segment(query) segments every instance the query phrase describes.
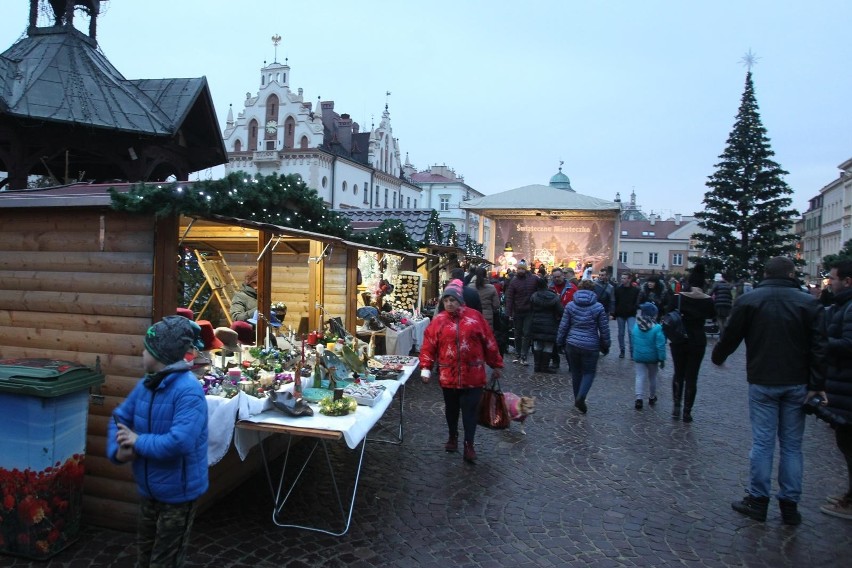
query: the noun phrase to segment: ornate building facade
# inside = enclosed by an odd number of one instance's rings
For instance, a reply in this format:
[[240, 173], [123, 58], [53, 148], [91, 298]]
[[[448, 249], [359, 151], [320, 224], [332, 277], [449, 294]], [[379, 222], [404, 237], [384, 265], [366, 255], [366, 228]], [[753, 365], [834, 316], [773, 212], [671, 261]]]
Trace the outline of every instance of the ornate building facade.
[[302, 88], [291, 90], [291, 69], [286, 60], [283, 64], [276, 61], [261, 68], [257, 94], [247, 92], [242, 109], [234, 116], [233, 107], [229, 110], [223, 138], [228, 155], [226, 173], [244, 171], [250, 174], [297, 174], [314, 189], [330, 208], [409, 209], [423, 208], [421, 189], [403, 178], [399, 144], [392, 132], [389, 109], [386, 103], [380, 124], [365, 133], [349, 114], [335, 112], [334, 100], [306, 102]]

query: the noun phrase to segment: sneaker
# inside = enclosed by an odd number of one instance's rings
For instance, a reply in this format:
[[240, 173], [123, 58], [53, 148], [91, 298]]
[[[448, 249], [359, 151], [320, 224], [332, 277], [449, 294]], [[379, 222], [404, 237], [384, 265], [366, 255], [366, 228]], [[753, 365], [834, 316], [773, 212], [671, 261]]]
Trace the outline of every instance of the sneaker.
[[642, 410], [643, 408], [643, 400], [641, 399], [636, 399], [635, 402], [634, 408], [637, 410]]
[[847, 495], [842, 494], [840, 495], [830, 496], [826, 498], [826, 501], [830, 504], [838, 503], [844, 500], [844, 499], [848, 499], [851, 498]]
[[577, 399], [575, 402], [575, 407], [583, 413], [585, 414], [587, 411], [587, 407], [586, 403], [584, 399]]
[[445, 452], [453, 452], [457, 451], [458, 447], [458, 435], [450, 435], [447, 442], [445, 444]]
[[512, 361], [514, 364], [518, 364], [521, 363], [521, 358], [515, 358], [517, 359], [513, 359]]
[[528, 362], [526, 358], [524, 357], [523, 356], [520, 360], [520, 364], [524, 366], [528, 366]]
[[685, 423], [689, 423], [693, 422], [693, 418], [691, 414], [691, 411], [684, 411], [682, 417], [682, 421]]
[[619, 356], [620, 359], [624, 359], [625, 357], [625, 351], [623, 350], [621, 350]]
[[843, 499], [835, 503], [830, 503], [820, 507], [821, 512], [833, 516], [849, 520], [852, 520], [852, 502], [848, 499]]
[[651, 407], [655, 406], [655, 405], [657, 401], [658, 400], [656, 396], [649, 398], [648, 401], [649, 406]]

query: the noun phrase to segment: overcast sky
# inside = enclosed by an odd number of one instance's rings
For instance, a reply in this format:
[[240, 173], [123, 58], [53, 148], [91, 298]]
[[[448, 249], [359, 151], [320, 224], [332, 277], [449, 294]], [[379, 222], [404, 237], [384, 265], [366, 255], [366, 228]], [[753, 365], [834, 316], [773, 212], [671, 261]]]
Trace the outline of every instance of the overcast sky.
[[[381, 118], [387, 90], [393, 131], [411, 162], [421, 171], [433, 164], [447, 164], [475, 189], [491, 194], [535, 183], [546, 184], [564, 159], [563, 169], [577, 192], [605, 199], [628, 198], [634, 188], [642, 210], [667, 215], [701, 210], [706, 181], [724, 148], [740, 102], [746, 71], [741, 58], [750, 50], [758, 57], [753, 73], [761, 117], [801, 213], [818, 190], [838, 176], [838, 164], [852, 157], [852, 116], [848, 0], [781, 2], [770, 0], [527, 0], [347, 1], [227, 0], [110, 0], [98, 24], [100, 49], [127, 79], [207, 76], [222, 129], [230, 103], [239, 112], [246, 92], [257, 93], [260, 67], [276, 58], [270, 36], [282, 35], [277, 60], [289, 59], [292, 90], [303, 87], [305, 101], [334, 100], [337, 113], [349, 113], [365, 129]], [[0, 48], [4, 51], [26, 32], [29, 0], [2, 0]], [[198, 175], [220, 177], [222, 167]]]

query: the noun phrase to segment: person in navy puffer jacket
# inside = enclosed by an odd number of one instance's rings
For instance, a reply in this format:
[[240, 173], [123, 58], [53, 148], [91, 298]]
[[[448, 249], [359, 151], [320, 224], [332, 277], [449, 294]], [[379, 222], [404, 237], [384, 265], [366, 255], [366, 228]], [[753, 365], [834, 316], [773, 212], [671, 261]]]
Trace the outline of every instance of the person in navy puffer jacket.
[[208, 485], [207, 445], [208, 431], [207, 403], [201, 386], [186, 359], [187, 353], [204, 347], [200, 327], [194, 322], [182, 316], [169, 316], [149, 328], [144, 339], [143, 363], [146, 374], [122, 404], [115, 409], [107, 437], [107, 456], [114, 464], [131, 463], [140, 498], [140, 511], [137, 526], [137, 566], [183, 566], [197, 499], [206, 492]]
[[576, 406], [581, 412], [586, 413], [587, 409], [586, 398], [594, 380], [599, 354], [608, 355], [611, 342], [607, 312], [597, 299], [594, 289], [594, 282], [587, 280], [580, 282], [580, 289], [575, 293], [572, 301], [566, 305], [558, 329], [556, 343], [559, 348], [566, 348], [572, 376], [572, 383]]

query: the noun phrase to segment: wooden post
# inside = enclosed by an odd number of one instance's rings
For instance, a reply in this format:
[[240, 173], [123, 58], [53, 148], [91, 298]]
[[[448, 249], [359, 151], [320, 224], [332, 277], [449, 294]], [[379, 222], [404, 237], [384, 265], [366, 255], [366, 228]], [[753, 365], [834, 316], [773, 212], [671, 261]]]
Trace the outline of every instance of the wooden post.
[[266, 248], [272, 239], [273, 235], [266, 231], [258, 231], [258, 255], [261, 251], [265, 251], [263, 255], [258, 262], [258, 280], [257, 297], [258, 303], [257, 307], [259, 314], [256, 329], [257, 345], [261, 346], [265, 344], [265, 340], [268, 335], [268, 324], [267, 319], [271, 312], [272, 268], [273, 258], [272, 251]]
[[345, 294], [344, 298], [345, 306], [345, 317], [346, 329], [355, 336], [356, 326], [357, 288], [358, 258], [359, 250], [352, 248], [347, 250], [347, 259], [345, 283]]
[[175, 315], [177, 307], [178, 273], [179, 252], [178, 247], [179, 221], [178, 216], [173, 215], [154, 220], [155, 226], [153, 281], [152, 322], [156, 322], [166, 316]]

